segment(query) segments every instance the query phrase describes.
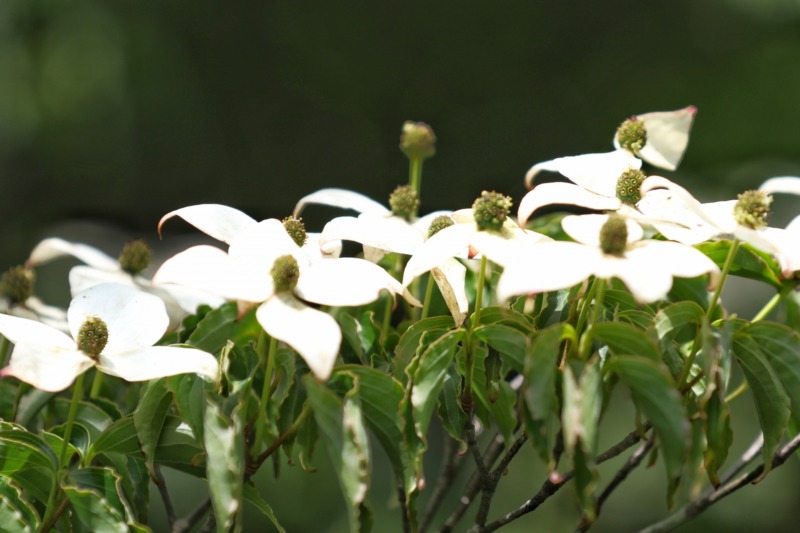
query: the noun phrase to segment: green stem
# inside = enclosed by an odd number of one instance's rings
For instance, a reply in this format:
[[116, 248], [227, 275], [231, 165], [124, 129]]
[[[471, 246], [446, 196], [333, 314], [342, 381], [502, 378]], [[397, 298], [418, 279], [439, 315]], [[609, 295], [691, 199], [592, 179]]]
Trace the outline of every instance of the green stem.
[[[421, 183], [423, 159], [419, 158], [410, 158], [409, 173], [409, 185], [413, 191], [417, 194], [417, 198], [421, 199]], [[412, 218], [416, 218], [418, 212], [414, 212]]]
[[757, 322], [762, 320], [766, 318], [777, 306], [782, 299], [784, 295], [783, 291], [775, 294], [772, 298], [759, 312], [752, 320], [751, 322]]
[[740, 242], [738, 238], [734, 238], [731, 243], [731, 245], [722, 270], [719, 282], [713, 294], [706, 312], [706, 318], [710, 319], [714, 309], [718, 301], [737, 252]]
[[464, 343], [465, 355], [465, 368], [464, 385], [461, 395], [461, 400], [462, 408], [471, 418], [474, 402], [472, 391], [473, 371], [473, 340], [471, 332], [480, 323], [480, 313], [482, 306], [482, 298], [485, 282], [485, 275], [487, 263], [487, 259], [484, 255], [481, 260], [475, 303], [475, 308]]
[[264, 354], [263, 346], [265, 343], [266, 332], [262, 331], [262, 335], [259, 339], [259, 351], [262, 355], [265, 370], [264, 375], [264, 381], [262, 387], [260, 408], [262, 412], [259, 416], [257, 421], [255, 438], [251, 452], [253, 459], [257, 458], [267, 425], [269, 402], [271, 394], [271, 386], [275, 354], [277, 347], [277, 341], [274, 337], [270, 337], [269, 348], [268, 353]]
[[434, 282], [433, 274], [429, 274], [426, 289], [420, 320], [427, 318], [429, 312], [430, 302], [432, 297]]
[[482, 306], [482, 302], [485, 283], [485, 275], [487, 263], [487, 259], [485, 255], [481, 257], [481, 261], [478, 282], [475, 300], [475, 307], [471, 323], [470, 324], [470, 329], [472, 329], [478, 325], [480, 321], [480, 315]]
[[689, 377], [691, 369], [701, 346], [703, 330], [702, 326], [698, 325], [698, 327], [691, 351], [677, 380], [678, 385], [678, 389], [682, 389], [686, 383]]
[[[601, 278], [595, 278], [593, 285], [594, 302], [589, 322], [586, 329], [582, 335], [579, 342], [579, 356], [584, 361], [590, 354], [592, 343], [593, 331], [594, 327], [599, 320], [600, 314], [602, 309], [606, 285], [605, 280]], [[587, 305], [592, 301], [587, 298]]]
[[740, 386], [729, 394], [724, 400], [725, 404], [729, 403], [748, 390], [748, 383], [745, 379]]
[[90, 392], [90, 398], [94, 399], [98, 398], [102, 385], [103, 377], [103, 373], [95, 369], [95, 373]]
[[7, 363], [9, 349], [11, 344], [9, 340], [4, 336], [0, 335], [0, 368], [5, 367]]

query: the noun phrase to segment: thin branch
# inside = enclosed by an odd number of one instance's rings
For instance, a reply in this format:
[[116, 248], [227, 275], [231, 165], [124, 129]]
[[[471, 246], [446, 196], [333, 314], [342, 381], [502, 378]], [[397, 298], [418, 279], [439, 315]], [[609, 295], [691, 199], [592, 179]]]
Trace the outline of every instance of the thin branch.
[[155, 476], [154, 483], [158, 489], [160, 495], [163, 502], [169, 527], [172, 529], [177, 519], [177, 515], [164, 477], [158, 465], [154, 465], [154, 472]]
[[[746, 474], [731, 480], [716, 489], [709, 489], [696, 499], [692, 501], [675, 513], [660, 521], [649, 526], [641, 531], [641, 533], [657, 533], [669, 531], [692, 519], [720, 500], [747, 485], [757, 480], [764, 473], [764, 464], [762, 463]], [[791, 440], [778, 452], [773, 456], [772, 469], [776, 468], [782, 465], [800, 446], [800, 434]], [[748, 463], [746, 455], [752, 452], [754, 448], [761, 448], [754, 443], [734, 468]], [[733, 476], [726, 475], [726, 479]]]
[[409, 514], [408, 503], [404, 484], [402, 478], [398, 480], [398, 484], [397, 488], [398, 492], [398, 500], [400, 507], [402, 517], [403, 533], [410, 533], [412, 529]]
[[184, 518], [177, 520], [172, 527], [172, 533], [184, 533], [190, 531], [210, 510], [212, 506], [211, 498], [209, 498], [196, 508], [191, 514]]
[[501, 478], [511, 461], [516, 455], [527, 440], [527, 434], [523, 432], [521, 435], [508, 450], [497, 466], [483, 483], [481, 500], [478, 512], [476, 513], [475, 525], [478, 530], [485, 526], [492, 500], [495, 494], [497, 486]]
[[463, 456], [458, 454], [459, 443], [454, 439], [445, 433], [445, 440], [444, 461], [437, 478], [434, 490], [428, 504], [424, 515], [420, 523], [419, 532], [424, 533], [429, 525], [442, 502], [447, 492], [452, 486], [454, 480], [463, 461]]

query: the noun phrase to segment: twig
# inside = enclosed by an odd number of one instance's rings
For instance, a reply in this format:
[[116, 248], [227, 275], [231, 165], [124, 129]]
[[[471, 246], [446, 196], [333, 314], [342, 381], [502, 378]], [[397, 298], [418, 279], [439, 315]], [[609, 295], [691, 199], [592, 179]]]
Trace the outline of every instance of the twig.
[[482, 494], [481, 501], [478, 512], [476, 516], [475, 523], [477, 530], [485, 526], [492, 500], [495, 494], [497, 486], [501, 478], [511, 461], [516, 455], [527, 440], [527, 434], [523, 432], [510, 448], [501, 460], [498, 465], [484, 482], [482, 489]]
[[463, 456], [458, 454], [458, 442], [445, 433], [445, 440], [444, 461], [437, 478], [434, 490], [428, 504], [424, 515], [420, 523], [419, 532], [424, 533], [429, 525], [442, 502], [447, 492], [452, 486], [453, 481], [463, 461]]
[[177, 516], [166, 483], [166, 481], [158, 465], [154, 465], [154, 471], [155, 477], [154, 482], [158, 490], [164, 505], [169, 527], [172, 529], [177, 519]]
[[398, 478], [398, 484], [397, 488], [398, 492], [398, 500], [400, 507], [402, 517], [403, 533], [410, 533], [412, 529], [409, 515], [408, 502], [406, 496], [405, 487], [402, 478]]
[[196, 508], [191, 514], [184, 518], [177, 520], [172, 527], [172, 533], [184, 533], [189, 531], [208, 513], [212, 506], [211, 498], [209, 498]]
[[[762, 463], [746, 474], [727, 482], [716, 489], [710, 489], [672, 515], [643, 529], [640, 533], [657, 533], [669, 531], [690, 520], [718, 501], [758, 479], [764, 473], [764, 464]], [[778, 452], [773, 456], [772, 467], [776, 468], [783, 464], [800, 446], [800, 434], [791, 440]], [[754, 443], [746, 452], [734, 468], [741, 468], [749, 462], [746, 456], [752, 452], [754, 448], [761, 448]], [[725, 479], [734, 477], [728, 474]]]

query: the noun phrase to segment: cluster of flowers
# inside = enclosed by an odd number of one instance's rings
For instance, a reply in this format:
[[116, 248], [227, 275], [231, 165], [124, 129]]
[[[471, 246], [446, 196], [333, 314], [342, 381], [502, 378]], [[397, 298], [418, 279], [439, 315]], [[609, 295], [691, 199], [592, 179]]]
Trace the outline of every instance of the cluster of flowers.
[[[45, 391], [62, 391], [90, 366], [132, 382], [190, 372], [216, 379], [218, 372], [215, 356], [189, 347], [154, 346], [171, 324], [173, 328], [200, 304], [217, 306], [226, 301], [237, 301], [242, 315], [256, 306], [255, 316], [267, 334], [296, 350], [319, 381], [331, 376], [343, 336], [335, 320], [320, 307], [360, 306], [376, 301], [384, 291], [403, 298], [410, 307], [422, 307], [414, 280], [430, 271], [458, 327], [468, 317], [469, 307], [465, 277], [470, 260], [483, 258], [503, 268], [494, 296], [499, 304], [517, 296], [564, 289], [594, 278], [621, 280], [638, 303], [656, 302], [668, 293], [675, 277], [709, 276], [709, 288], [716, 288], [721, 273], [717, 264], [691, 245], [723, 236], [746, 242], [775, 257], [788, 279], [800, 268], [800, 216], [785, 229], [767, 227], [772, 192], [800, 194], [800, 178], [776, 177], [728, 202], [700, 203], [686, 189], [668, 179], [641, 171], [643, 161], [657, 168], [675, 170], [685, 151], [696, 110], [691, 106], [677, 111], [645, 113], [624, 121], [615, 134], [612, 152], [563, 157], [534, 165], [524, 178], [531, 190], [520, 202], [516, 222], [509, 215], [513, 201], [500, 193], [484, 191], [470, 209], [436, 212], [418, 218], [419, 182], [398, 187], [389, 199], [390, 209], [359, 193], [333, 188], [320, 190], [299, 200], [291, 217], [258, 221], [234, 208], [211, 204], [185, 207], [165, 214], [157, 226], [160, 234], [166, 221], [177, 216], [227, 246], [227, 251], [210, 245], [194, 246], [164, 261], [151, 280], [141, 275], [149, 260], [149, 249], [141, 240], [127, 244], [118, 261], [89, 246], [49, 237], [34, 248], [25, 267], [12, 268], [2, 278], [4, 314], [0, 314], [0, 333], [14, 344], [14, 351], [0, 375], [13, 376]], [[32, 294], [34, 267], [68, 254], [86, 263], [71, 270], [69, 280], [73, 299], [66, 312], [43, 304]], [[560, 227], [573, 240], [558, 240], [524, 228], [536, 209], [552, 204], [571, 205], [604, 213], [563, 217]], [[434, 133], [424, 123], [406, 123], [400, 146], [412, 161], [421, 161], [434, 154]], [[299, 214], [310, 203], [357, 211], [359, 215], [333, 218], [319, 234], [307, 233]], [[378, 263], [389, 253], [409, 256], [402, 271], [389, 272]], [[342, 240], [363, 244], [363, 258], [341, 257]], [[541, 171], [558, 172], [570, 181], [532, 184]]]

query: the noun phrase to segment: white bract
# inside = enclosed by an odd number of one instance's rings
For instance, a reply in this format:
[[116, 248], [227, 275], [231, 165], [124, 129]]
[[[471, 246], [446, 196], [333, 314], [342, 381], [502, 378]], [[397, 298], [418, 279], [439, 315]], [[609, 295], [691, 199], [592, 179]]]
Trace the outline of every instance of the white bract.
[[[197, 373], [215, 380], [218, 376], [218, 363], [212, 354], [196, 349], [173, 346], [153, 346], [165, 333], [169, 321], [163, 302], [158, 298], [125, 285], [113, 284], [100, 284], [80, 292], [72, 300], [66, 313], [71, 336], [37, 321], [0, 314], [0, 332], [15, 345], [8, 365], [0, 371], [1, 376], [13, 376], [42, 390], [55, 392], [69, 387], [76, 377], [94, 365], [104, 373], [130, 381], [144, 381], [184, 373]], [[99, 321], [107, 327], [107, 342], [96, 355], [80, 350], [82, 328], [90, 321]]]
[[522, 199], [518, 212], [518, 221], [522, 227], [534, 211], [542, 206], [554, 204], [576, 205], [599, 210], [619, 210], [623, 205], [616, 195], [617, 182], [625, 170], [641, 168], [643, 160], [659, 168], [674, 170], [682, 158], [688, 143], [688, 138], [696, 111], [694, 105], [676, 111], [647, 113], [633, 117], [642, 124], [646, 133], [646, 141], [642, 147], [633, 151], [620, 146], [619, 133], [614, 136], [615, 151], [563, 157], [539, 163], [530, 168], [525, 177], [526, 186], [531, 187], [534, 179], [541, 171], [559, 172], [573, 183], [547, 183], [538, 185]]
[[[308, 306], [302, 300], [329, 306], [357, 306], [374, 302], [384, 290], [392, 294], [404, 293], [404, 288], [380, 267], [365, 260], [353, 258], [336, 258], [312, 261], [289, 236], [279, 220], [267, 219], [243, 229], [239, 228], [230, 239], [228, 252], [209, 246], [195, 246], [166, 260], [154, 277], [155, 284], [182, 284], [200, 288], [231, 300], [236, 300], [247, 306], [257, 305], [256, 318], [268, 334], [292, 347], [301, 355], [317, 378], [324, 380], [330, 376], [341, 341], [341, 331], [335, 320], [328, 314]], [[283, 268], [292, 263], [294, 270]], [[411, 298], [412, 304], [419, 304]]]
[[605, 253], [600, 244], [600, 232], [609, 219], [609, 215], [566, 216], [562, 221], [563, 230], [578, 242], [557, 241], [537, 243], [518, 253], [514, 260], [507, 263], [498, 283], [497, 290], [498, 299], [503, 301], [515, 295], [534, 294], [571, 287], [593, 276], [604, 279], [619, 278], [639, 303], [649, 303], [664, 297], [672, 287], [673, 277], [696, 277], [707, 273], [711, 274], [710, 287], [716, 286], [720, 270], [709, 258], [694, 248], [678, 243], [653, 240], [640, 240], [643, 233], [641, 226], [633, 220], [624, 220], [627, 231], [627, 244], [621, 254]]

